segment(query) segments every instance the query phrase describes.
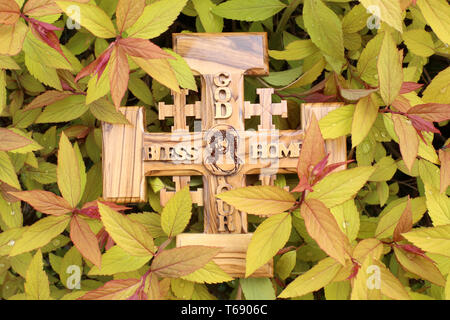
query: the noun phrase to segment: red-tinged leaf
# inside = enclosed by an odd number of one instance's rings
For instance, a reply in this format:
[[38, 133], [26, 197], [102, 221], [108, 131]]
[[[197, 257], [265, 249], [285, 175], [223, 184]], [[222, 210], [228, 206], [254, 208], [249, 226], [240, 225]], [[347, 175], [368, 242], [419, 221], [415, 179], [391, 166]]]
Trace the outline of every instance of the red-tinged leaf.
[[316, 117], [314, 113], [313, 113], [311, 118], [311, 122], [309, 126], [306, 131], [305, 137], [300, 154], [297, 167], [297, 172], [300, 179], [303, 176], [310, 177], [311, 172], [315, 165], [319, 163], [325, 156], [325, 143], [321, 133], [319, 125]]
[[348, 238], [346, 236], [341, 230], [338, 225], [335, 218], [328, 208], [320, 201], [315, 199], [307, 199], [302, 204], [300, 209], [301, 215], [304, 219], [307, 232], [317, 243], [321, 249], [325, 251], [328, 255], [338, 261], [344, 266], [346, 263], [346, 258], [348, 257], [351, 250]]
[[99, 211], [98, 206], [93, 206], [89, 207], [84, 207], [80, 210], [77, 209], [76, 212], [77, 213], [88, 217], [92, 219], [100, 220], [100, 215]]
[[361, 268], [360, 264], [355, 260], [352, 258], [353, 265], [351, 274], [349, 276], [347, 279], [348, 280], [350, 280], [356, 277], [360, 268]]
[[435, 122], [439, 122], [443, 121], [450, 120], [450, 104], [428, 103], [426, 104], [417, 105], [408, 110], [408, 115], [416, 115], [428, 121]]
[[356, 161], [354, 160], [350, 160], [346, 161], [335, 163], [328, 165], [317, 175], [316, 176], [314, 180], [314, 184], [316, 183], [335, 170], [341, 167], [341, 166], [345, 166], [347, 164]]
[[84, 139], [89, 133], [91, 129], [87, 126], [81, 125], [74, 125], [64, 130], [64, 132], [69, 139], [71, 138]]
[[122, 98], [123, 98], [127, 90], [129, 78], [129, 68], [127, 56], [124, 49], [119, 45], [114, 47], [113, 52], [111, 56], [109, 76], [111, 94], [113, 102], [117, 110], [120, 107]]
[[148, 40], [136, 38], [126, 38], [118, 40], [118, 45], [123, 48], [126, 54], [137, 57], [148, 59], [161, 59], [163, 58], [174, 59], [174, 57], [168, 53], [163, 50], [159, 47]]
[[446, 149], [440, 149], [439, 152], [439, 159], [441, 163], [440, 174], [440, 191], [441, 193], [445, 193], [447, 189], [447, 188], [450, 184], [450, 150]]
[[395, 248], [396, 247], [403, 249], [405, 251], [421, 256], [431, 261], [431, 262], [435, 262], [432, 259], [425, 255], [425, 251], [411, 244], [395, 244]]
[[16, 202], [21, 200], [17, 198], [12, 195], [11, 192], [19, 192], [20, 190], [13, 187], [7, 184], [0, 181], [0, 194], [3, 198], [5, 200], [8, 202]]
[[40, 95], [33, 99], [33, 101], [23, 110], [30, 110], [38, 108], [41, 108], [54, 103], [58, 101], [62, 100], [68, 97], [69, 96], [73, 95], [73, 93], [69, 91], [65, 91], [49, 90]]
[[20, 14], [20, 8], [17, 3], [13, 0], [0, 0], [0, 24], [6, 24], [10, 25], [14, 24], [19, 20]]
[[88, 223], [81, 218], [77, 215], [74, 215], [71, 220], [70, 227], [70, 237], [72, 241], [78, 250], [83, 256], [85, 258], [91, 262], [100, 269], [101, 267], [101, 254], [96, 236], [89, 227]]
[[299, 183], [295, 188], [290, 191], [293, 192], [302, 192], [306, 190], [310, 192], [314, 191], [313, 190], [311, 185], [309, 184], [308, 179], [306, 176], [302, 176], [300, 179]]
[[328, 153], [320, 162], [315, 165], [312, 171], [312, 174], [315, 176], [319, 175], [324, 169], [326, 167], [330, 153]]
[[322, 93], [316, 92], [317, 93], [313, 93], [303, 98], [303, 100], [307, 103], [314, 103], [327, 102], [332, 101], [336, 99], [336, 95], [326, 95]]
[[111, 54], [114, 44], [114, 42], [109, 45], [109, 46], [99, 57], [87, 66], [82, 69], [77, 75], [75, 79], [75, 82], [91, 74], [94, 74], [92, 75], [98, 74], [98, 78], [99, 80], [110, 58]]
[[393, 236], [393, 240], [396, 242], [403, 240], [405, 238], [400, 234], [408, 232], [412, 229], [413, 224], [413, 220], [411, 206], [411, 201], [409, 197], [408, 195], [407, 205], [396, 225]]
[[130, 297], [138, 288], [140, 286], [141, 280], [135, 279], [125, 279], [121, 280], [112, 280], [106, 283], [101, 287], [97, 289], [90, 291], [77, 300], [124, 300]]
[[161, 277], [181, 277], [189, 274], [205, 266], [221, 249], [219, 248], [203, 246], [185, 246], [162, 251], [157, 255], [155, 257], [151, 266], [152, 272]]
[[409, 121], [404, 117], [393, 113], [392, 118], [394, 125], [394, 129], [399, 139], [399, 144], [401, 153], [403, 157], [404, 162], [407, 168], [411, 171], [414, 162], [418, 153], [419, 142], [417, 134], [415, 129]]
[[393, 106], [398, 110], [401, 112], [406, 113], [412, 107], [408, 99], [400, 95], [393, 101], [392, 106]]
[[106, 205], [112, 209], [119, 212], [121, 211], [125, 211], [131, 209], [131, 207], [129, 207], [117, 204], [113, 202], [104, 201], [94, 200], [95, 201], [88, 202], [83, 205], [82, 209], [89, 207], [93, 207], [94, 206], [98, 207], [98, 202], [99, 202]]
[[0, 151], [9, 151], [21, 148], [30, 144], [34, 142], [33, 141], [14, 132], [5, 128], [0, 128]]
[[400, 90], [400, 94], [405, 94], [410, 92], [415, 91], [419, 89], [424, 85], [422, 84], [417, 83], [413, 82], [403, 82], [402, 86]]
[[116, 9], [116, 20], [118, 29], [120, 34], [125, 30], [132, 26], [138, 19], [142, 14], [144, 10], [146, 4], [145, 0], [119, 0]]
[[378, 88], [370, 89], [348, 89], [342, 88], [339, 84], [339, 88], [341, 96], [345, 99], [351, 101], [357, 101], [363, 98], [368, 96], [372, 93], [378, 91]]
[[35, 209], [40, 212], [51, 215], [57, 215], [55, 216], [63, 215], [67, 213], [72, 212], [73, 209], [67, 201], [63, 198], [58, 196], [51, 192], [39, 190], [34, 190], [30, 191], [16, 192], [11, 192], [12, 195], [17, 198], [28, 203]]
[[437, 133], [440, 134], [440, 131], [435, 127], [433, 123], [425, 120], [418, 116], [414, 115], [407, 115], [411, 122], [411, 123], [418, 133], [426, 145], [426, 142], [423, 137], [421, 133], [421, 131]]
[[30, 16], [41, 16], [54, 15], [60, 13], [61, 13], [61, 9], [56, 5], [55, 0], [30, 0], [25, 3], [25, 4], [23, 8], [23, 13]]

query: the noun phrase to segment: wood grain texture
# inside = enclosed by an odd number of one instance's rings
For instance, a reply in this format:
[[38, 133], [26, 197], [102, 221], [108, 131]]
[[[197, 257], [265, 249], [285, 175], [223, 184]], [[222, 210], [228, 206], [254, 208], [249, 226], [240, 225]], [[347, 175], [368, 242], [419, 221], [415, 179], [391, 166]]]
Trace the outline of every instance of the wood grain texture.
[[[246, 253], [253, 233], [241, 234], [189, 234], [188, 233], [177, 235], [176, 242], [177, 247], [193, 245], [202, 245], [216, 247], [220, 247], [221, 249], [220, 253], [212, 260], [215, 262], [227, 273], [231, 276], [237, 278], [245, 278], [245, 271]], [[271, 259], [269, 262], [261, 267], [252, 274], [251, 277], [273, 277], [273, 262]]]
[[142, 152], [143, 138], [145, 123], [145, 116], [143, 107], [127, 107], [119, 109], [132, 125], [102, 123], [103, 139], [103, 154], [102, 158], [103, 172], [103, 197], [105, 200], [120, 203], [147, 202], [146, 182], [144, 171], [144, 164], [142, 160]]

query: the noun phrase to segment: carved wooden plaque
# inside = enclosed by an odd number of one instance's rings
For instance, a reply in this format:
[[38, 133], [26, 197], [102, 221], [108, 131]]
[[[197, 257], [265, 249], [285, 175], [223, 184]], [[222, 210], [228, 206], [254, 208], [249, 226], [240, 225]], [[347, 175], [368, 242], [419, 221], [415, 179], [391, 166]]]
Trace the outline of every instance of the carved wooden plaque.
[[[287, 102], [272, 103], [273, 88], [256, 89], [260, 102], [255, 104], [244, 101], [244, 75], [262, 76], [269, 74], [267, 38], [266, 33], [187, 33], [173, 35], [174, 50], [184, 58], [196, 75], [201, 77], [201, 100], [193, 104], [186, 104], [187, 90], [174, 94], [174, 105], [159, 104], [159, 119], [175, 118], [171, 133], [150, 133], [145, 131], [145, 116], [143, 107], [124, 107], [120, 109], [133, 126], [103, 123], [103, 195], [106, 200], [120, 203], [147, 202], [145, 176], [173, 176], [177, 191], [188, 184], [191, 176], [202, 176], [204, 188], [191, 191], [192, 202], [204, 207], [204, 234], [182, 234], [177, 236], [177, 246], [196, 245], [222, 246], [222, 250], [213, 260], [233, 277], [245, 276], [245, 256], [252, 234], [247, 233], [247, 214], [231, 207], [215, 197], [220, 192], [246, 186], [246, 175], [258, 174], [263, 185], [273, 184], [276, 173], [296, 173], [297, 162], [305, 130], [277, 130], [272, 122], [272, 115], [287, 117]], [[312, 113], [319, 119], [342, 104], [339, 103], [302, 104], [302, 128], [306, 129]], [[331, 152], [330, 162], [345, 161], [346, 153], [345, 137], [325, 142], [327, 151]], [[272, 261], [253, 273], [253, 277], [273, 277]], [[245, 130], [245, 119], [258, 116], [260, 121], [257, 131]], [[201, 131], [190, 132], [186, 122], [186, 117], [193, 117], [201, 122]], [[175, 193], [161, 189], [161, 205], [165, 204]]]

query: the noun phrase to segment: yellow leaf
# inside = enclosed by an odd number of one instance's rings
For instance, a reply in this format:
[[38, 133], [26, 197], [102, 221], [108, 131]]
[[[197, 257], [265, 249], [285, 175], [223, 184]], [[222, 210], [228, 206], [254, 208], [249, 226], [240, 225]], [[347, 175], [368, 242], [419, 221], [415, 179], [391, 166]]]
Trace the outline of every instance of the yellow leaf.
[[357, 68], [358, 74], [361, 78], [363, 80], [372, 86], [378, 86], [378, 79], [377, 62], [381, 46], [383, 41], [383, 37], [381, 33], [379, 33], [367, 43], [366, 47], [362, 51], [357, 63]]
[[340, 73], [342, 67], [345, 62], [343, 39], [342, 25], [341, 21], [334, 11], [329, 8], [320, 0], [304, 0], [303, 14], [304, 24], [312, 41], [321, 51], [327, 61], [337, 73]]
[[281, 213], [291, 208], [295, 203], [295, 199], [292, 194], [276, 186], [249, 186], [251, 187], [239, 188], [224, 192], [216, 196], [218, 198], [226, 202], [240, 211], [258, 215], [272, 215]]
[[415, 29], [407, 31], [403, 34], [403, 38], [405, 43], [410, 51], [416, 55], [423, 57], [428, 57], [434, 54], [435, 50], [434, 42], [430, 33], [424, 30], [420, 29]]
[[279, 60], [301, 60], [317, 52], [318, 48], [315, 46], [311, 40], [295, 40], [286, 46], [285, 50], [281, 51], [273, 50], [269, 50], [269, 55], [273, 58]]
[[152, 272], [161, 277], [180, 277], [185, 276], [205, 266], [220, 251], [220, 248], [201, 246], [186, 246], [163, 251], [156, 256], [153, 261], [151, 267]]
[[394, 252], [397, 259], [401, 266], [406, 270], [412, 273], [417, 275], [423, 279], [427, 280], [439, 286], [443, 287], [445, 284], [445, 280], [437, 267], [431, 261], [424, 257], [417, 255], [413, 253], [409, 253], [394, 246]]
[[176, 297], [182, 299], [187, 300], [191, 299], [195, 287], [195, 283], [190, 281], [179, 278], [172, 278], [170, 282], [171, 284], [171, 288], [173, 292]]
[[415, 130], [410, 121], [403, 116], [395, 114], [393, 114], [392, 118], [394, 125], [394, 129], [399, 139], [399, 144], [401, 153], [404, 161], [407, 168], [411, 171], [413, 164], [416, 159], [418, 153], [419, 143], [419, 138]]
[[404, 237], [418, 247], [428, 252], [439, 254], [450, 257], [450, 225], [443, 225], [430, 228], [424, 228], [414, 229], [407, 233], [403, 234]]
[[119, 246], [130, 254], [139, 257], [146, 257], [153, 256], [155, 250], [152, 236], [147, 231], [144, 226], [115, 211], [109, 207], [99, 202], [98, 203], [101, 218], [106, 230], [116, 243]]
[[173, 237], [177, 235], [182, 232], [186, 227], [191, 217], [192, 202], [189, 190], [189, 186], [185, 186], [182, 190], [178, 191], [167, 203], [162, 212], [161, 217], [161, 225], [164, 231], [169, 237]]
[[145, 7], [145, 0], [119, 0], [117, 5], [116, 12], [117, 27], [118, 27], [120, 33], [125, 30], [132, 26], [138, 19], [142, 14]]
[[[380, 213], [377, 227], [375, 233], [376, 238], [381, 239], [387, 238], [392, 236], [394, 232], [396, 226], [400, 218], [406, 207], [407, 203], [407, 199], [406, 197], [399, 199], [392, 202]], [[413, 223], [416, 223], [420, 220], [427, 209], [425, 203], [424, 197], [419, 197], [411, 200], [411, 208], [413, 216]]]
[[19, 54], [22, 48], [28, 29], [27, 25], [23, 22], [19, 20], [16, 24], [10, 25], [0, 25], [0, 54], [12, 56]]
[[383, 244], [380, 240], [373, 238], [369, 238], [360, 241], [355, 247], [352, 254], [353, 258], [357, 260], [361, 265], [369, 255], [372, 259], [379, 260], [383, 252]]
[[355, 105], [345, 105], [334, 110], [330, 112], [324, 117], [319, 120], [319, 125], [324, 139], [333, 139], [350, 134], [352, 129], [352, 125], [353, 115], [355, 111]]
[[141, 284], [141, 280], [135, 279], [125, 279], [123, 280], [112, 280], [106, 283], [101, 287], [91, 291], [89, 291], [84, 295], [77, 300], [123, 300], [127, 299], [132, 296], [134, 292], [138, 289]]
[[450, 273], [447, 277], [445, 289], [445, 298], [446, 300], [450, 300]]
[[88, 86], [86, 98], [86, 105], [90, 105], [95, 101], [105, 96], [110, 90], [110, 84], [109, 75], [110, 65], [109, 62], [99, 80], [98, 78], [98, 74], [90, 78], [88, 82]]
[[343, 171], [335, 172], [328, 175], [313, 186], [313, 192], [310, 192], [306, 197], [306, 199], [316, 199], [321, 201], [329, 208], [336, 206], [354, 197], [357, 192], [361, 189], [375, 170], [373, 167], [358, 167]]
[[69, 140], [63, 132], [62, 132], [59, 145], [57, 173], [57, 183], [62, 195], [72, 208], [76, 208], [76, 207], [80, 200], [83, 192], [81, 183], [81, 179], [79, 169], [79, 164], [74, 150]]
[[397, 169], [397, 167], [396, 163], [392, 158], [391, 156], [387, 156], [380, 159], [378, 161], [374, 166], [376, 170], [374, 172], [369, 179], [369, 181], [378, 181], [376, 182], [388, 181], [392, 178], [395, 173]]
[[359, 231], [360, 223], [360, 219], [358, 210], [353, 199], [351, 199], [337, 206], [330, 208], [331, 213], [332, 213], [339, 227], [342, 231], [347, 237], [350, 242], [356, 239]]
[[[87, 29], [91, 32], [96, 36], [102, 38], [111, 38], [116, 37], [116, 31], [112, 22], [108, 15], [101, 9], [97, 5], [81, 3], [70, 1], [55, 1], [58, 6], [72, 19]], [[79, 10], [79, 12], [74, 12], [75, 10]]]
[[25, 289], [25, 293], [28, 300], [50, 300], [50, 294], [49, 283], [47, 275], [43, 269], [42, 253], [39, 249], [34, 256], [30, 264], [26, 273], [26, 280], [24, 285]]
[[138, 257], [129, 254], [119, 246], [114, 246], [102, 255], [101, 268], [94, 265], [88, 274], [89, 276], [98, 275], [112, 275], [118, 273], [134, 271], [140, 268], [149, 261], [153, 257], [149, 256]]
[[352, 128], [351, 130], [352, 134], [352, 147], [359, 145], [364, 139], [367, 135], [372, 127], [377, 117], [379, 105], [376, 103], [375, 94], [372, 94], [359, 100], [355, 107], [355, 111], [353, 115]]
[[[61, 283], [68, 289], [80, 288], [81, 277], [82, 273], [82, 259], [81, 255], [75, 246], [73, 246], [66, 252], [60, 264], [58, 272], [59, 274]], [[77, 272], [79, 271], [80, 278], [77, 279]]]
[[402, 12], [399, 0], [359, 0], [364, 6], [369, 11], [374, 15], [378, 16], [381, 20], [385, 22], [397, 30], [401, 33], [403, 29], [402, 26], [403, 19], [402, 16]]
[[316, 241], [320, 248], [343, 265], [345, 265], [346, 261], [351, 251], [349, 241], [345, 234], [340, 229], [334, 217], [326, 206], [320, 201], [313, 199], [306, 199], [301, 206], [301, 214], [304, 219], [306, 228], [310, 236]]
[[386, 296], [392, 299], [397, 300], [411, 300], [405, 288], [395, 276], [387, 269], [383, 263], [375, 260], [373, 262], [374, 265], [379, 267], [380, 279], [381, 293]]
[[450, 67], [447, 67], [446, 69], [440, 72], [434, 77], [432, 81], [423, 92], [423, 98], [422, 98], [425, 103], [432, 103], [450, 104]]
[[178, 16], [186, 4], [187, 0], [160, 0], [162, 1], [153, 2], [144, 9], [142, 14], [132, 26], [126, 30], [129, 37], [148, 39], [155, 38], [165, 31], [173, 22]]
[[263, 221], [256, 229], [251, 239], [246, 256], [246, 277], [250, 276], [255, 271], [269, 261], [285, 244], [288, 240], [291, 232], [291, 223], [292, 219], [290, 213], [281, 213], [272, 216]]
[[15, 243], [10, 253], [10, 256], [15, 256], [44, 246], [48, 243], [54, 238], [63, 232], [68, 225], [70, 221], [70, 216], [66, 215], [60, 216], [50, 216], [43, 218], [39, 220], [29, 227], [26, 230], [22, 235]]
[[424, 183], [425, 188], [426, 204], [428, 209], [428, 213], [432, 220], [434, 226], [446, 225], [450, 225], [450, 201], [449, 197], [445, 194], [441, 194], [438, 189], [426, 183]]
[[17, 189], [21, 190], [21, 187], [19, 182], [13, 165], [9, 156], [6, 152], [2, 151], [0, 151], [0, 180], [9, 185]]
[[290, 275], [296, 264], [296, 258], [297, 254], [294, 250], [286, 253], [281, 256], [276, 265], [275, 270], [281, 280], [285, 280]]
[[325, 258], [318, 263], [309, 270], [303, 274], [298, 277], [293, 281], [282, 291], [278, 297], [281, 298], [297, 297], [302, 296], [308, 293], [316, 291], [320, 289], [330, 283], [343, 266], [335, 260], [331, 258]]
[[302, 74], [299, 78], [285, 87], [278, 90], [290, 89], [299, 88], [305, 86], [314, 82], [322, 73], [326, 65], [326, 60], [322, 57], [316, 62], [315, 62], [313, 66]]
[[359, 270], [354, 281], [353, 282], [353, 286], [351, 294], [351, 300], [381, 300], [381, 288], [380, 273], [377, 268], [377, 267], [373, 265], [373, 258], [369, 255], [364, 259], [360, 269]]
[[377, 66], [379, 80], [380, 94], [387, 106], [392, 104], [399, 94], [403, 81], [403, 73], [402, 62], [399, 58], [399, 52], [390, 32], [386, 31], [380, 51]]
[[348, 300], [351, 288], [350, 283], [349, 281], [341, 281], [337, 282], [333, 282], [329, 284], [324, 287], [325, 295], [326, 300]]
[[450, 6], [446, 0], [418, 0], [417, 4], [421, 11], [426, 21], [431, 27], [435, 34], [446, 44], [450, 44]]
[[343, 18], [342, 23], [343, 32], [349, 34], [358, 32], [367, 26], [367, 21], [370, 16], [366, 9], [363, 5], [359, 4], [351, 9]]
[[182, 279], [198, 283], [209, 283], [207, 284], [227, 282], [234, 279], [231, 277], [217, 265], [214, 261], [210, 261], [203, 267], [187, 275], [182, 277]]
[[174, 72], [171, 67], [167, 59], [145, 59], [137, 57], [131, 57], [132, 60], [147, 73], [153, 78], [165, 86], [179, 93], [180, 91], [179, 84]]

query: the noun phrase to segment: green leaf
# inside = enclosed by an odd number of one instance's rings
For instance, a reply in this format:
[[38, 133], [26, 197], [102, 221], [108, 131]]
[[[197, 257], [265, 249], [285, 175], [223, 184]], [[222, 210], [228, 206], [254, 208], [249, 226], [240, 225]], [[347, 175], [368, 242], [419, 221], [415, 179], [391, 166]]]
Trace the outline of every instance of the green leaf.
[[[101, 9], [96, 5], [70, 1], [55, 1], [58, 6], [72, 19], [87, 29], [91, 32], [96, 36], [102, 38], [111, 38], [116, 37], [116, 31], [112, 22], [108, 15]], [[78, 11], [79, 9], [79, 14], [73, 12], [75, 7]]]
[[251, 239], [246, 256], [246, 277], [250, 276], [253, 273], [259, 268], [268, 262], [285, 244], [289, 238], [291, 231], [291, 215], [288, 213], [281, 213], [272, 216], [263, 221], [256, 229]]
[[318, 49], [311, 40], [297, 40], [290, 43], [286, 46], [285, 50], [281, 51], [273, 50], [269, 50], [269, 55], [273, 58], [279, 60], [301, 60], [309, 56], [310, 56], [318, 51]]
[[137, 257], [129, 254], [119, 246], [114, 246], [102, 255], [101, 268], [100, 270], [96, 265], [92, 267], [88, 274], [89, 276], [98, 275], [112, 275], [118, 273], [134, 271], [139, 269], [151, 259], [151, 256], [141, 256]]
[[340, 263], [333, 259], [328, 257], [322, 260], [308, 271], [298, 277], [293, 281], [282, 291], [278, 297], [281, 298], [299, 297], [308, 293], [316, 291], [320, 289], [330, 283], [340, 270], [342, 266]]
[[90, 108], [86, 105], [86, 101], [85, 96], [81, 95], [73, 95], [61, 100], [56, 102], [46, 107], [36, 120], [35, 123], [54, 123], [70, 121], [80, 117]]
[[360, 218], [358, 210], [353, 199], [351, 199], [337, 206], [332, 207], [330, 210], [335, 218], [338, 225], [344, 234], [346, 235], [350, 242], [356, 239], [359, 231], [360, 225]]
[[187, 0], [161, 0], [156, 2], [152, 2], [150, 5], [146, 6], [142, 14], [136, 22], [131, 27], [126, 30], [129, 37], [148, 39], [155, 38], [168, 29], [168, 28], [178, 16], [186, 4]]
[[351, 9], [344, 17], [342, 21], [342, 26], [343, 32], [349, 34], [358, 32], [366, 27], [368, 19], [371, 16], [367, 12], [366, 8], [362, 4], [358, 4]]
[[203, 267], [187, 275], [182, 277], [182, 279], [198, 283], [209, 283], [207, 284], [217, 283], [228, 282], [234, 279], [231, 277], [217, 265], [214, 261], [210, 261]]
[[383, 42], [383, 37], [381, 33], [380, 33], [369, 41], [366, 46], [361, 53], [360, 57], [357, 63], [357, 69], [358, 73], [362, 80], [363, 80], [372, 86], [378, 86], [378, 77], [377, 63], [380, 50], [381, 46]]
[[25, 55], [25, 63], [31, 75], [32, 75], [41, 82], [58, 90], [62, 90], [61, 82], [57, 74], [56, 69], [47, 66], [41, 62], [33, 59], [28, 56], [30, 55]]
[[330, 112], [324, 117], [319, 120], [319, 125], [324, 139], [334, 139], [351, 133], [352, 127], [353, 115], [355, 111], [355, 105], [345, 105], [334, 110]]
[[295, 203], [295, 199], [292, 194], [278, 187], [272, 186], [249, 186], [251, 187], [240, 188], [224, 192], [215, 196], [218, 198], [226, 202], [241, 211], [252, 214], [263, 215], [272, 215], [280, 213], [290, 209]]
[[192, 2], [195, 9], [206, 32], [213, 33], [222, 32], [223, 26], [223, 18], [213, 13], [213, 11], [216, 6], [211, 0], [193, 0]]
[[186, 227], [191, 217], [192, 202], [189, 190], [189, 186], [185, 186], [185, 187], [176, 193], [167, 203], [162, 212], [161, 217], [161, 225], [163, 230], [169, 237], [173, 237], [181, 233]]
[[337, 73], [341, 72], [342, 67], [346, 61], [344, 54], [342, 23], [338, 16], [320, 0], [305, 0], [303, 10], [303, 17], [305, 26], [312, 41], [322, 52], [327, 61]]
[[450, 200], [448, 196], [440, 193], [439, 189], [432, 186], [426, 183], [425, 182], [425, 187], [426, 205], [428, 209], [428, 213], [432, 221], [434, 226], [446, 225], [450, 225]]
[[116, 243], [119, 246], [130, 254], [139, 257], [149, 257], [153, 256], [155, 248], [154, 247], [153, 239], [143, 226], [137, 222], [135, 222], [123, 215], [115, 211], [109, 207], [101, 203], [98, 203], [101, 218], [106, 230]]
[[435, 46], [431, 34], [421, 29], [415, 29], [407, 31], [403, 34], [403, 38], [405, 43], [410, 51], [416, 55], [423, 57], [429, 57], [435, 53]]
[[79, 162], [76, 153], [64, 132], [61, 135], [58, 154], [57, 179], [59, 188], [63, 197], [68, 201], [72, 208], [75, 208], [79, 202], [83, 193]]
[[0, 180], [13, 187], [17, 189], [21, 190], [21, 187], [19, 182], [13, 165], [10, 158], [6, 152], [2, 151], [0, 151]]
[[70, 221], [70, 216], [66, 215], [60, 216], [49, 216], [41, 219], [26, 229], [26, 230], [22, 235], [15, 243], [10, 253], [10, 256], [15, 256], [44, 246], [48, 243], [54, 238], [63, 232], [68, 225]]
[[377, 65], [379, 80], [380, 94], [387, 106], [392, 104], [399, 94], [403, 81], [403, 74], [402, 61], [403, 57], [399, 58], [399, 52], [390, 32], [386, 31], [384, 37], [379, 56]]
[[355, 107], [355, 111], [353, 115], [352, 127], [351, 131], [352, 135], [352, 148], [360, 144], [368, 134], [377, 118], [379, 105], [378, 107], [377, 101], [374, 94], [369, 95], [359, 100]]
[[284, 280], [289, 277], [296, 264], [296, 258], [297, 254], [296, 251], [289, 251], [281, 256], [276, 265], [275, 270], [281, 280]]
[[128, 87], [132, 94], [146, 104], [150, 105], [154, 105], [154, 101], [153, 96], [149, 88], [146, 83], [137, 76], [133, 74], [130, 74], [130, 78], [129, 80]]
[[131, 57], [133, 61], [154, 79], [163, 85], [179, 93], [180, 92], [179, 83], [177, 78], [170, 64], [167, 59], [145, 59], [137, 57]]
[[435, 76], [431, 82], [427, 87], [423, 93], [423, 101], [427, 103], [432, 103], [430, 102], [445, 104], [450, 104], [450, 67], [447, 68], [440, 72]]
[[114, 105], [107, 99], [102, 98], [92, 102], [89, 106], [89, 108], [92, 113], [98, 120], [114, 124], [130, 124], [129, 122], [121, 112], [117, 111]]
[[197, 86], [192, 72], [190, 68], [186, 62], [181, 56], [169, 49], [163, 49], [167, 52], [172, 55], [176, 59], [167, 59], [174, 72], [179, 84], [183, 88], [185, 88], [193, 91], [197, 91]]
[[39, 249], [34, 256], [30, 264], [26, 273], [26, 281], [24, 285], [26, 297], [30, 300], [50, 300], [50, 292], [49, 283], [47, 275], [43, 269], [42, 253]]
[[370, 176], [369, 181], [377, 181], [379, 182], [384, 181], [388, 181], [392, 178], [395, 173], [397, 169], [397, 166], [395, 162], [392, 158], [391, 156], [387, 156], [380, 159], [374, 166], [375, 170], [373, 174]]
[[308, 193], [305, 199], [316, 199], [321, 201], [329, 208], [330, 208], [343, 203], [348, 200], [354, 197], [357, 192], [361, 189], [375, 170], [373, 167], [356, 167], [348, 170], [331, 173], [324, 178], [315, 185], [313, 187], [313, 192]]
[[240, 279], [239, 283], [240, 283], [243, 292], [246, 300], [275, 300], [276, 298], [274, 288], [270, 279], [266, 278], [246, 278], [244, 279]]
[[217, 15], [228, 19], [248, 21], [258, 21], [265, 20], [270, 17], [274, 15], [286, 7], [286, 5], [281, 2], [277, 0], [248, 0], [244, 1], [236, 0], [228, 0], [213, 8], [213, 13]]

